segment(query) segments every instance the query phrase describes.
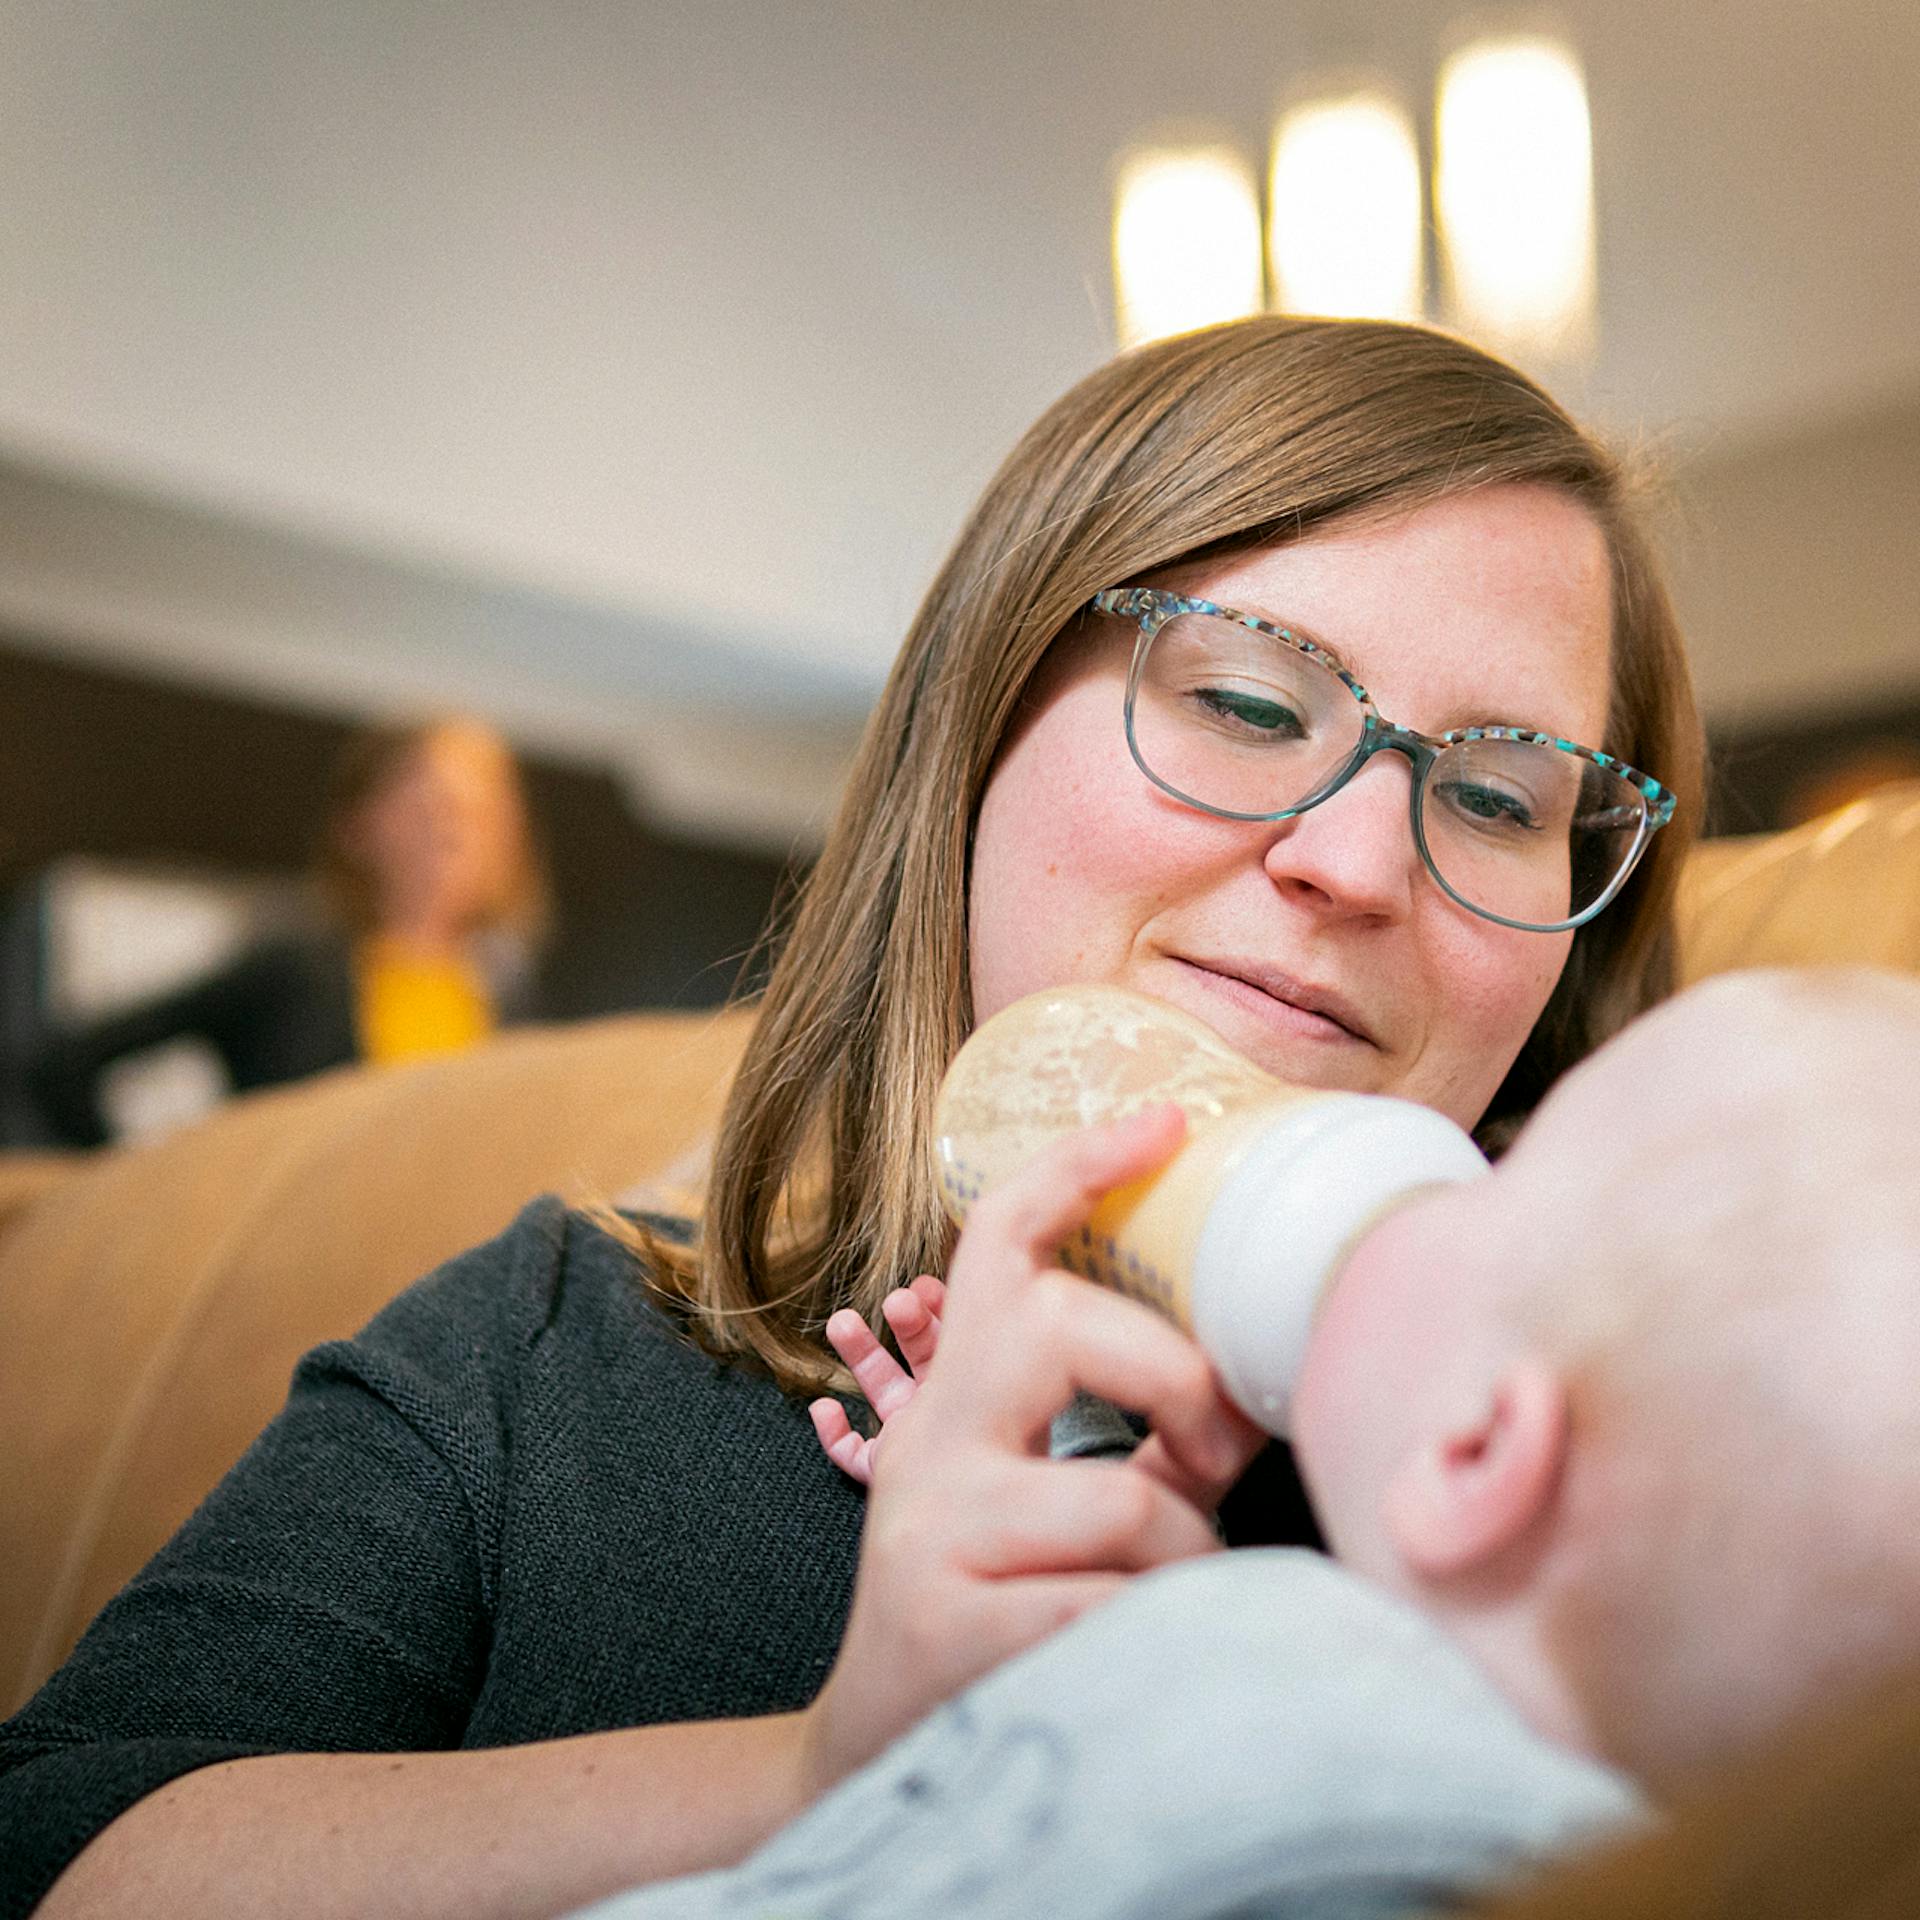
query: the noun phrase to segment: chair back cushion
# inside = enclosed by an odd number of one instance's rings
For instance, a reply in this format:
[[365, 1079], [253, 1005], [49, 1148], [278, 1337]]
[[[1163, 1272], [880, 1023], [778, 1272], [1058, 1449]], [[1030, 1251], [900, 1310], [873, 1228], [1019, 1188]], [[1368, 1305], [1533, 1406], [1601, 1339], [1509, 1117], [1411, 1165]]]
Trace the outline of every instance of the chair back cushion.
[[352, 1333], [415, 1276], [505, 1226], [528, 1198], [550, 1189], [580, 1200], [609, 1199], [666, 1170], [710, 1132], [751, 1016], [637, 1015], [559, 1028], [517, 1030], [470, 1054], [396, 1069], [349, 1069], [231, 1104], [207, 1121], [147, 1146], [78, 1159], [79, 1169], [53, 1185], [39, 1162], [0, 1246], [0, 1712], [19, 1704], [60, 1661], [94, 1612], [159, 1547], [280, 1406], [296, 1358], [313, 1344]]

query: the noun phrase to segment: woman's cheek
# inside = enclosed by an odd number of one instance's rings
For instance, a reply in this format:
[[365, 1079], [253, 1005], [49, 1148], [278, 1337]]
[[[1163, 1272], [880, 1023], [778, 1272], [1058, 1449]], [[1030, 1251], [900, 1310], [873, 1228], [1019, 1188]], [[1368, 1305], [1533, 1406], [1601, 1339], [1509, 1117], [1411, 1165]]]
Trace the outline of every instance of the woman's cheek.
[[1433, 1024], [1429, 1030], [1438, 1088], [1428, 1101], [1469, 1127], [1480, 1119], [1536, 1025], [1564, 968], [1573, 936], [1530, 934], [1484, 922], [1491, 939], [1478, 937], [1443, 966], [1432, 990]]

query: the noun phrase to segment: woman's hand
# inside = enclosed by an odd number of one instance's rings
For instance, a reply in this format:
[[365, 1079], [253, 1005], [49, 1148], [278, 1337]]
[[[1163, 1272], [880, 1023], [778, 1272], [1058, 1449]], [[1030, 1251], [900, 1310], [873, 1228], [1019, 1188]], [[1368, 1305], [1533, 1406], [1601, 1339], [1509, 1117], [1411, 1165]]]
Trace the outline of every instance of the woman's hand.
[[[802, 1734], [807, 1791], [823, 1790], [964, 1685], [1111, 1595], [1131, 1574], [1218, 1548], [1207, 1514], [1265, 1439], [1224, 1397], [1200, 1349], [1151, 1310], [1059, 1271], [1052, 1256], [1106, 1192], [1154, 1172], [1180, 1144], [1185, 1123], [1169, 1105], [1063, 1140], [980, 1201], [957, 1248], [938, 1330], [939, 1364], [927, 1377], [901, 1383], [875, 1474], [852, 1610], [840, 1656]], [[1159, 1446], [1142, 1461], [1048, 1460], [1050, 1420], [1082, 1389], [1146, 1415]]]
[[882, 1425], [882, 1433], [867, 1439], [852, 1428], [842, 1404], [829, 1396], [811, 1402], [809, 1412], [823, 1452], [858, 1484], [870, 1486], [875, 1455], [886, 1423], [910, 1402], [936, 1351], [945, 1296], [944, 1284], [933, 1275], [922, 1275], [884, 1298], [881, 1311], [898, 1342], [906, 1367], [896, 1361], [854, 1309], [841, 1309], [829, 1318], [825, 1330], [829, 1344], [854, 1376], [855, 1382]]

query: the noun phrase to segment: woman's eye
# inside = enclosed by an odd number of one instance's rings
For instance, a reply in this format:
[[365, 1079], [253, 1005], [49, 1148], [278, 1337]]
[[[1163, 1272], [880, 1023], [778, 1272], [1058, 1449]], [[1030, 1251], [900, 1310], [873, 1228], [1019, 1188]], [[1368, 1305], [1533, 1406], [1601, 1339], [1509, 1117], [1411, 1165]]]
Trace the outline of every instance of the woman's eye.
[[1531, 807], [1520, 796], [1483, 784], [1452, 780], [1439, 787], [1438, 796], [1454, 812], [1471, 821], [1532, 831], [1539, 831], [1539, 823]]
[[1279, 738], [1297, 739], [1305, 737], [1306, 729], [1297, 710], [1283, 702], [1251, 692], [1221, 687], [1202, 687], [1195, 690], [1193, 697], [1204, 711], [1239, 726]]

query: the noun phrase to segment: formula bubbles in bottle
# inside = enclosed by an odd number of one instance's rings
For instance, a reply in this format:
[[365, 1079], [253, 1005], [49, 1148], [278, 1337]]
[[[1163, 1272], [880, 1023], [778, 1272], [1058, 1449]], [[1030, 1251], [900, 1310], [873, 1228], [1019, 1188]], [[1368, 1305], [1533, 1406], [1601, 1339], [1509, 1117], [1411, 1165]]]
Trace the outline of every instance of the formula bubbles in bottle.
[[1188, 1139], [1157, 1173], [1106, 1195], [1059, 1255], [1061, 1266], [1156, 1308], [1196, 1336], [1236, 1403], [1268, 1431], [1284, 1435], [1291, 1392], [1318, 1301], [1350, 1250], [1385, 1214], [1423, 1190], [1483, 1174], [1487, 1162], [1461, 1127], [1430, 1109], [1394, 1097], [1291, 1087], [1244, 1059], [1202, 1022], [1162, 1002], [1113, 986], [1073, 986], [1030, 995], [983, 1022], [954, 1058], [935, 1106], [933, 1152], [939, 1192], [950, 1216], [961, 1225], [979, 1196], [1063, 1134], [1170, 1100], [1186, 1113]]

